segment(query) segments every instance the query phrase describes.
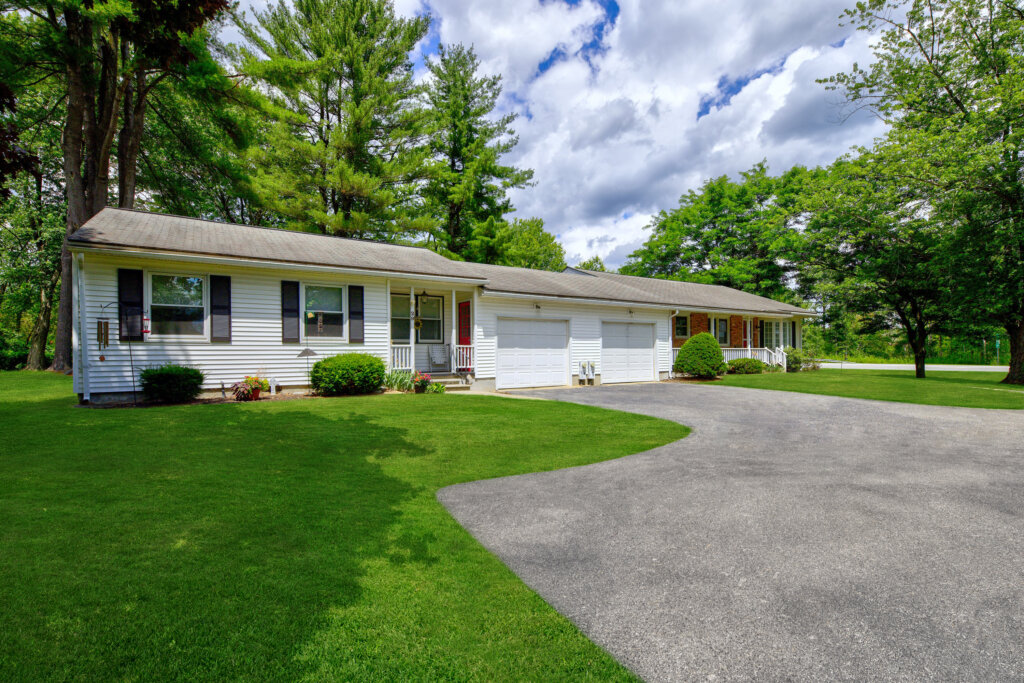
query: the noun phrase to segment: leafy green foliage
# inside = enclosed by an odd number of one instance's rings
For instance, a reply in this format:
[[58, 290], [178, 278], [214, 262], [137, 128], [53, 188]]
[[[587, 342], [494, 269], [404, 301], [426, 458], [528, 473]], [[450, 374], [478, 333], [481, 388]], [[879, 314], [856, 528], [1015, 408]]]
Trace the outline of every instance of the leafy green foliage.
[[796, 297], [787, 283], [794, 266], [780, 258], [794, 234], [787, 222], [800, 212], [799, 197], [805, 184], [818, 173], [797, 166], [778, 178], [769, 176], [766, 164], [762, 162], [743, 174], [739, 183], [724, 176], [707, 181], [698, 191], [691, 191], [682, 197], [676, 210], [661, 212], [652, 223], [652, 235], [642, 248], [632, 254], [619, 272], [630, 275], [668, 278], [722, 285], [781, 300], [795, 301]]
[[347, 353], [323, 359], [315, 363], [311, 371], [311, 382], [313, 390], [318, 394], [326, 396], [369, 394], [379, 391], [384, 384], [386, 372], [385, 366], [381, 359], [370, 354], [356, 353]]
[[606, 272], [606, 267], [602, 260], [599, 256], [595, 255], [582, 261], [575, 266], [574, 267], [578, 269], [600, 272]]
[[807, 364], [804, 354], [801, 350], [793, 347], [786, 347], [784, 351], [786, 355], [786, 372], [799, 372], [804, 369]]
[[[921, 196], [953, 229], [953, 239], [947, 252], [957, 314], [963, 321], [984, 316], [1001, 322], [1009, 336], [1012, 355], [1007, 383], [1024, 383], [1024, 217], [1020, 199], [1024, 194], [1024, 100], [1024, 62], [1020, 58], [1024, 37], [1024, 13], [1017, 2], [988, 2], [984, 0], [872, 0], [847, 11], [848, 20], [862, 30], [879, 34], [873, 45], [874, 59], [869, 67], [857, 67], [826, 80], [830, 87], [842, 91], [854, 106], [867, 106], [891, 125], [890, 144], [899, 151], [899, 175], [921, 189]], [[905, 14], [904, 22], [893, 18]]]
[[728, 367], [724, 361], [724, 357], [718, 341], [709, 333], [701, 333], [691, 337], [683, 346], [678, 353], [673, 368], [674, 372], [680, 372], [701, 379], [712, 379], [726, 372]]
[[235, 62], [256, 87], [268, 93], [277, 108], [266, 144], [252, 150], [253, 185], [261, 203], [285, 218], [291, 228], [390, 241], [430, 230], [431, 222], [418, 205], [417, 186], [427, 176], [426, 113], [418, 103], [423, 89], [414, 82], [410, 51], [428, 33], [428, 17], [398, 18], [390, 0], [310, 0], [293, 4], [282, 2], [254, 12], [254, 23], [235, 15], [246, 44], [232, 52]]
[[509, 128], [517, 116], [513, 112], [496, 118], [492, 115], [501, 92], [501, 76], [478, 76], [479, 61], [472, 48], [460, 44], [452, 46], [439, 46], [437, 58], [427, 63], [432, 77], [425, 93], [429, 114], [429, 146], [433, 163], [430, 176], [422, 192], [428, 208], [442, 228], [440, 235], [445, 250], [465, 259], [474, 226], [491, 218], [499, 220], [512, 209], [506, 194], [509, 189], [528, 185], [534, 172], [500, 164], [501, 156], [511, 151], [518, 140]]
[[949, 321], [951, 297], [948, 264], [950, 226], [920, 200], [922, 188], [897, 172], [903, 150], [881, 143], [874, 150], [854, 159], [841, 159], [811, 184], [803, 202], [809, 215], [799, 239], [794, 240], [793, 259], [804, 264], [800, 277], [830, 298], [841, 301], [843, 309], [875, 317], [875, 330], [891, 326], [895, 323], [902, 327], [917, 359], [919, 375], [923, 377], [927, 338]]
[[752, 358], [739, 358], [728, 361], [728, 374], [760, 374], [765, 371], [767, 365], [758, 359]]
[[562, 271], [566, 266], [564, 249], [551, 234], [544, 230], [542, 220], [538, 218], [516, 219], [510, 224], [490, 218], [475, 228], [467, 252], [468, 259], [476, 262], [553, 271]]
[[424, 393], [433, 394], [444, 394], [446, 391], [446, 385], [437, 383], [433, 383], [428, 385]]
[[166, 364], [158, 367], [146, 368], [140, 372], [140, 383], [143, 393], [147, 400], [155, 402], [173, 404], [193, 401], [201, 393], [204, 376], [200, 370], [175, 364]]

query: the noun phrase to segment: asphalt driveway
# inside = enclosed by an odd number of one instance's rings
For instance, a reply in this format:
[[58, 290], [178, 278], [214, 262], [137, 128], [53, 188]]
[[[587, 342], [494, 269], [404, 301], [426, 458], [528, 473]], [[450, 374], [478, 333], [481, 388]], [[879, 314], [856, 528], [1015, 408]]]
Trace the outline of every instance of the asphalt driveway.
[[649, 452], [581, 468], [483, 481], [446, 488], [438, 496], [454, 516], [540, 595], [627, 666], [647, 680], [1024, 680], [1024, 412], [934, 407], [726, 387], [663, 383], [530, 392], [536, 396], [632, 411], [676, 420], [695, 428], [689, 438]]

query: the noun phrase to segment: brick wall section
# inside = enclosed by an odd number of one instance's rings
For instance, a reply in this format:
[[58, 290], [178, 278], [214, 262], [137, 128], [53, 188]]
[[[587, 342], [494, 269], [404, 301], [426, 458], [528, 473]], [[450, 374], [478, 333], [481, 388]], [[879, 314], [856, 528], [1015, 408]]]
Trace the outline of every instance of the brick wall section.
[[709, 318], [707, 313], [693, 313], [690, 315], [691, 337], [697, 334], [709, 332]]
[[730, 342], [729, 346], [733, 348], [740, 348], [743, 344], [743, 331], [744, 322], [742, 316], [734, 315], [729, 317], [730, 335]]

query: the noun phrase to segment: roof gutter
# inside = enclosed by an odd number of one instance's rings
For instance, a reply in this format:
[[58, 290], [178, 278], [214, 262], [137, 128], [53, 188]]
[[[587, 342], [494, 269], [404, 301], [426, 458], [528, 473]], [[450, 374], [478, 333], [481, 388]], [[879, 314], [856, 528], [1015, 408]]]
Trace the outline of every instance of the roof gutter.
[[163, 251], [114, 246], [94, 247], [68, 241], [69, 250], [75, 253], [119, 254], [166, 260], [172, 260], [231, 266], [270, 268], [311, 272], [369, 275], [387, 278], [391, 277], [404, 280], [418, 280], [470, 285], [485, 285], [489, 280], [478, 278], [468, 278], [453, 276], [445, 276], [337, 266], [323, 266], [282, 261], [202, 255], [184, 252]]
[[681, 311], [692, 311], [722, 313], [763, 317], [770, 316], [787, 317], [812, 317], [821, 315], [815, 312], [807, 311], [800, 313], [781, 311], [753, 311], [705, 306], [697, 306], [681, 307], [677, 304], [663, 304], [618, 300], [575, 297], [566, 297], [551, 295], [517, 293], [511, 292], [502, 292], [485, 289], [480, 296], [487, 298], [508, 298], [524, 300], [545, 300], [549, 301], [595, 305], [616, 306], [628, 305], [632, 307], [665, 310], [673, 310], [677, 313]]

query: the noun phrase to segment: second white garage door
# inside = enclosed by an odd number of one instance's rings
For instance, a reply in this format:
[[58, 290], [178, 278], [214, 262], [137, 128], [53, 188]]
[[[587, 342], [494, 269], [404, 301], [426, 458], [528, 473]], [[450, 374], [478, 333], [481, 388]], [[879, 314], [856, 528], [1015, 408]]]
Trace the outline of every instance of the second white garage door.
[[655, 379], [654, 325], [642, 323], [618, 323], [604, 322], [602, 329], [601, 383], [651, 381]]
[[500, 389], [522, 387], [563, 386], [569, 384], [568, 365], [568, 322], [563, 320], [550, 320], [498, 318], [497, 328], [496, 387]]

